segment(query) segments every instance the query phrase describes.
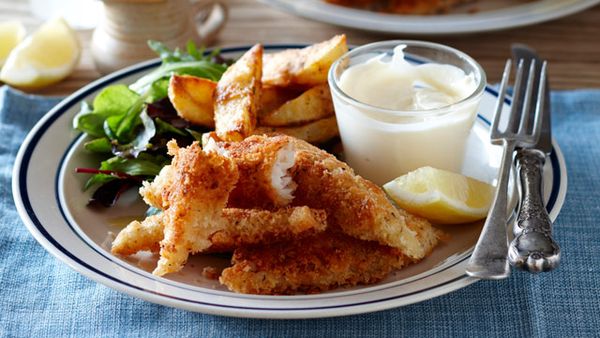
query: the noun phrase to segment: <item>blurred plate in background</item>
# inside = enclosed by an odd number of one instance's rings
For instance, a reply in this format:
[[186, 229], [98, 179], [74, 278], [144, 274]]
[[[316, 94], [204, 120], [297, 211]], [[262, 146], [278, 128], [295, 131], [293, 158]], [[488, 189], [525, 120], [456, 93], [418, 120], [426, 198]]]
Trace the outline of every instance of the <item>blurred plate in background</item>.
[[536, 0], [532, 1], [516, 0], [481, 0], [471, 4], [461, 6], [447, 14], [431, 15], [407, 15], [387, 14], [344, 7], [327, 3], [323, 0], [259, 0], [274, 7], [299, 16], [336, 25], [370, 31], [393, 33], [401, 33], [415, 35], [443, 35], [492, 31], [534, 24], [555, 19], [581, 11], [600, 3], [600, 0]]

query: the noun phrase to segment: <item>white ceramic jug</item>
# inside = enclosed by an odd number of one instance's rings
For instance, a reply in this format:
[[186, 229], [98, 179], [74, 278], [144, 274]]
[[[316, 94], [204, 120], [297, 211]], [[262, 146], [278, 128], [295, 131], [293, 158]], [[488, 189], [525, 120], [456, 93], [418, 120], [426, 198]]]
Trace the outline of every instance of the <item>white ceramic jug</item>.
[[187, 41], [192, 40], [199, 45], [209, 45], [227, 20], [227, 9], [222, 3], [216, 1], [188, 0], [103, 0], [104, 7], [103, 14], [98, 26], [93, 33], [91, 48], [92, 55], [98, 71], [105, 74], [146, 59], [157, 57], [155, 53], [148, 48], [147, 40], [157, 40], [163, 42], [171, 48], [178, 47], [185, 48]]

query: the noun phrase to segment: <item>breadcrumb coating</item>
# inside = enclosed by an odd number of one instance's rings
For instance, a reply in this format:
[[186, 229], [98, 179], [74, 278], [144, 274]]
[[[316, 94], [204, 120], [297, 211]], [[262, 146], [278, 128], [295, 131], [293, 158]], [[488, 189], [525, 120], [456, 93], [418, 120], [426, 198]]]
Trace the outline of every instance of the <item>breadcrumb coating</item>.
[[[298, 185], [292, 205], [303, 205], [328, 211], [328, 225], [341, 228], [344, 233], [360, 239], [376, 241], [383, 245], [388, 245], [399, 249], [409, 257], [417, 259], [424, 257], [428, 250], [429, 244], [437, 242], [437, 233], [427, 220], [409, 214], [405, 211], [394, 206], [385, 193], [380, 187], [356, 174], [346, 163], [340, 161], [332, 155], [301, 140], [294, 139], [296, 150], [296, 162], [292, 170], [292, 177]], [[408, 222], [418, 223], [423, 232], [419, 234], [408, 226]]]
[[211, 246], [209, 251], [230, 252], [239, 247], [253, 245], [268, 244], [302, 238], [324, 231], [327, 227], [325, 211], [312, 209], [305, 206], [300, 207], [286, 207], [275, 211], [229, 208], [224, 210], [223, 215], [227, 222], [225, 229], [216, 232], [210, 236]]
[[[169, 143], [169, 153], [174, 156], [172, 164], [164, 168], [153, 182], [144, 184], [140, 192], [148, 204], [164, 210], [161, 214], [150, 216], [141, 222], [134, 221], [121, 231], [113, 243], [113, 254], [129, 255], [142, 250], [160, 251], [160, 258], [154, 273], [160, 275], [179, 271], [190, 254], [206, 252], [234, 252], [231, 266], [223, 271], [219, 281], [235, 292], [262, 294], [292, 294], [300, 292], [319, 292], [338, 287], [374, 283], [384, 278], [392, 271], [419, 260], [433, 250], [439, 239], [439, 232], [427, 221], [394, 206], [380, 187], [354, 173], [350, 167], [330, 154], [296, 138], [283, 135], [256, 135], [239, 142], [217, 142], [203, 151], [197, 143], [182, 149], [173, 142]], [[281, 186], [294, 182], [293, 199], [281, 193]]]
[[220, 282], [231, 290], [239, 293], [262, 294], [270, 295], [320, 292], [339, 287], [374, 283], [384, 279], [391, 271], [404, 267], [410, 260], [400, 250], [371, 241], [363, 241], [344, 234], [327, 231], [315, 236], [289, 242], [282, 242], [267, 246], [244, 247], [235, 250], [232, 260], [233, 265], [222, 272]]
[[239, 177], [237, 167], [232, 160], [213, 151], [204, 152], [196, 142], [186, 148], [178, 148], [175, 142], [171, 141], [169, 145], [169, 151], [174, 157], [172, 161], [173, 181], [177, 184], [171, 184], [169, 190], [162, 193], [163, 205], [169, 206], [163, 211], [164, 237], [160, 243], [160, 258], [153, 274], [161, 276], [165, 274], [179, 271], [185, 263], [189, 255], [206, 250], [211, 244], [209, 236], [219, 230], [223, 229], [222, 211], [226, 204], [229, 195]]
[[[211, 244], [204, 252], [232, 252], [238, 247], [251, 245], [268, 244], [310, 236], [325, 230], [327, 226], [326, 220], [327, 216], [325, 211], [304, 207], [286, 207], [275, 211], [248, 209], [227, 208], [223, 209], [222, 216], [223, 228], [207, 236]], [[118, 234], [112, 245], [112, 253], [124, 256], [134, 254], [140, 251], [150, 251], [157, 252], [160, 248], [159, 242], [163, 239], [163, 213], [147, 217], [143, 222], [133, 221]]]
[[134, 254], [140, 251], [151, 251], [156, 252], [161, 248], [159, 243], [163, 238], [163, 234], [164, 226], [162, 214], [158, 214], [147, 217], [141, 222], [136, 220], [130, 223], [123, 229], [119, 233], [112, 244], [111, 252], [114, 254], [125, 256]]

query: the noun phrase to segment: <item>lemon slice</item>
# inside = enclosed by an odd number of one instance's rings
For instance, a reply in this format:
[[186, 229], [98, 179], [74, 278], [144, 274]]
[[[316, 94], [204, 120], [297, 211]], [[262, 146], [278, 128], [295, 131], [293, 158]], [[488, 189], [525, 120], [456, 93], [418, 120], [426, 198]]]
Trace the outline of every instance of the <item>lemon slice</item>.
[[12, 20], [0, 23], [0, 68], [3, 66], [9, 54], [18, 43], [22, 41], [25, 36], [26, 32], [25, 28], [21, 22], [16, 20]]
[[62, 18], [47, 21], [36, 31], [16, 46], [10, 54], [0, 73], [0, 80], [15, 87], [30, 88], [37, 88], [57, 82], [68, 76], [77, 64], [80, 54], [80, 48], [76, 34]]
[[455, 224], [472, 222], [486, 217], [494, 195], [494, 187], [486, 183], [458, 174], [430, 167], [422, 167], [387, 183], [383, 186], [385, 190], [398, 205], [411, 213], [418, 215], [438, 224]]

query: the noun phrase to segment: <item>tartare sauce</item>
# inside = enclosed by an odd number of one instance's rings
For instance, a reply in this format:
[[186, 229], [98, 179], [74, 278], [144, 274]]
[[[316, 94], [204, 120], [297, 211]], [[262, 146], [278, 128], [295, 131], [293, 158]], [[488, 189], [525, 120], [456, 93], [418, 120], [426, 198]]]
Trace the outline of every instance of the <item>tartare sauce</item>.
[[388, 61], [384, 61], [385, 54], [373, 58], [364, 63], [354, 65], [345, 70], [341, 76], [339, 83], [340, 88], [349, 96], [359, 101], [376, 107], [395, 110], [412, 111], [433, 109], [443, 107], [460, 101], [468, 97], [477, 87], [473, 74], [467, 74], [461, 69], [453, 65], [432, 63], [412, 64], [405, 60], [404, 51], [405, 45], [400, 45], [394, 48], [392, 59]]
[[384, 53], [371, 57], [365, 55], [343, 70], [336, 79], [332, 92], [337, 121], [344, 150], [345, 161], [360, 175], [378, 184], [383, 184], [408, 172], [424, 166], [429, 166], [455, 172], [461, 172], [467, 138], [473, 125], [481, 95], [480, 83], [484, 77], [469, 73], [455, 65], [439, 63], [419, 63], [406, 60], [403, 50], [406, 46], [401, 44], [392, 47], [394, 53]]

